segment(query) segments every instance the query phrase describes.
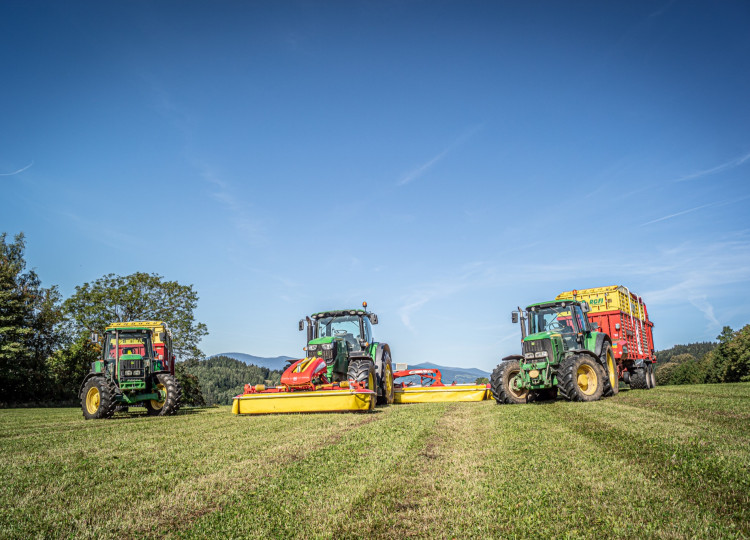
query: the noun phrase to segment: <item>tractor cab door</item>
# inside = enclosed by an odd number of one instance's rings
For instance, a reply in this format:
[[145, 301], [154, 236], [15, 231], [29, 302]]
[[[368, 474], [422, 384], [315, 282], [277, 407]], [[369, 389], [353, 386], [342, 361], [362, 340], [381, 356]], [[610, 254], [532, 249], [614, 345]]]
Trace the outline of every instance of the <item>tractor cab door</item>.
[[589, 330], [588, 320], [579, 305], [574, 305], [571, 310], [574, 322], [574, 327], [576, 331], [576, 340], [579, 347], [584, 347], [585, 335]]

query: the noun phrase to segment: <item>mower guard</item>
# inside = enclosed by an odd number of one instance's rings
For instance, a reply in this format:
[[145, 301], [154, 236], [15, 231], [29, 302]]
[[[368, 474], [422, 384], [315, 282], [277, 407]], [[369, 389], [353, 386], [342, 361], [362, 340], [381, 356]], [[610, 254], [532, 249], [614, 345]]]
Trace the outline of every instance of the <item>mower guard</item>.
[[440, 370], [434, 369], [410, 369], [394, 372], [394, 379], [417, 375], [420, 376], [420, 385], [409, 385], [405, 383], [395, 383], [394, 394], [394, 403], [417, 403], [440, 402], [470, 402], [481, 401], [492, 398], [488, 384], [458, 384], [446, 385], [442, 383]]

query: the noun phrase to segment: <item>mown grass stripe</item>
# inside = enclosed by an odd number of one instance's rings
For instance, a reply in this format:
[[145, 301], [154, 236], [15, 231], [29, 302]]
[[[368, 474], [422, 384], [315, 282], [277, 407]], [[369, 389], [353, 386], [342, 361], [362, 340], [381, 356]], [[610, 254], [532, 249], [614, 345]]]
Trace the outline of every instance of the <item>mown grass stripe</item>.
[[368, 530], [374, 522], [377, 508], [367, 515], [352, 516], [351, 509], [365, 502], [372, 502], [374, 495], [384, 487], [383, 482], [389, 477], [388, 472], [404, 459], [408, 459], [430, 434], [437, 420], [445, 409], [443, 404], [431, 407], [393, 407], [374, 413], [383, 418], [346, 431], [336, 443], [310, 453], [301, 461], [284, 467], [274, 476], [258, 479], [253, 490], [233, 499], [232, 504], [224, 506], [221, 511], [205, 516], [177, 535], [187, 537], [249, 537], [268, 536], [277, 538], [292, 537], [321, 537], [344, 536], [345, 524], [357, 519], [359, 531]]

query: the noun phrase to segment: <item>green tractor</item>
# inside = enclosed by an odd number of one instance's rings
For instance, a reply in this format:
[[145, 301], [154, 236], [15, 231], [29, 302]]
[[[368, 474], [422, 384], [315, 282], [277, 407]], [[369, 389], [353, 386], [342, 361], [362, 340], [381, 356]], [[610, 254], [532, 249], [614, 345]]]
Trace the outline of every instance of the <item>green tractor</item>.
[[390, 346], [387, 344], [374, 341], [372, 325], [378, 324], [377, 314], [366, 311], [367, 303], [363, 302], [363, 309], [325, 311], [314, 314], [299, 322], [299, 331], [307, 329], [307, 345], [305, 349], [308, 357], [320, 357], [324, 359], [327, 367], [326, 377], [330, 382], [353, 381], [366, 383], [367, 388], [376, 392], [378, 404], [392, 404], [394, 399], [393, 371]]
[[[181, 388], [174, 375], [174, 360], [171, 333], [165, 323], [159, 321], [117, 322], [106, 327], [103, 340], [101, 360], [95, 361], [81, 386], [80, 395], [83, 416], [88, 419], [111, 418], [116, 411], [127, 411], [129, 406], [145, 406], [147, 413], [154, 416], [175, 415], [181, 404]], [[92, 341], [98, 343], [100, 336], [92, 332]]]
[[505, 357], [491, 375], [491, 393], [499, 404], [513, 404], [554, 399], [559, 395], [570, 401], [596, 401], [602, 397], [616, 394], [619, 390], [618, 373], [610, 338], [607, 334], [598, 331], [598, 325], [588, 320], [589, 305], [584, 302], [567, 300], [536, 303], [512, 313], [512, 322], [521, 324], [523, 354]]

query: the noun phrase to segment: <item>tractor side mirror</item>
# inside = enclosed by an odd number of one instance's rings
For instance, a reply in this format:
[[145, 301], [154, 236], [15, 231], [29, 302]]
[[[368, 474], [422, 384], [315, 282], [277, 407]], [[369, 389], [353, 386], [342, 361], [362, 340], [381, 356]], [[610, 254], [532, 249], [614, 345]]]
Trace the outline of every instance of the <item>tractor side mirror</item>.
[[99, 342], [99, 337], [98, 333], [94, 332], [91, 332], [90, 337], [90, 339], [91, 343], [95, 344]]
[[304, 320], [300, 320], [299, 323], [299, 331], [303, 331], [304, 329]]
[[514, 324], [518, 323], [519, 319], [519, 315], [517, 311], [513, 311], [512, 314], [512, 323]]
[[164, 342], [166, 339], [166, 332], [160, 332], [158, 335], [160, 341]]
[[376, 314], [371, 314], [370, 317], [371, 324], [376, 325], [378, 324], [378, 318]]
[[583, 302], [581, 305], [581, 306], [583, 313], [587, 313], [590, 312], [590, 307], [588, 303], [587, 302]]

